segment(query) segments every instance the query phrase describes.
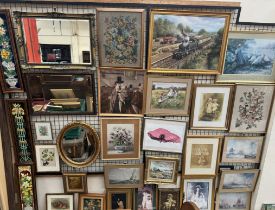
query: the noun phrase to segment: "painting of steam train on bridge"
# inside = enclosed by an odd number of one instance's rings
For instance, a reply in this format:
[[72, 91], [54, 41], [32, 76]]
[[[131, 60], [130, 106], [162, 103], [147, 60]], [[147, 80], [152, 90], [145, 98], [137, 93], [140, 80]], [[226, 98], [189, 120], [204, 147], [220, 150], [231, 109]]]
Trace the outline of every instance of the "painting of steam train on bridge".
[[219, 74], [225, 53], [225, 47], [229, 24], [230, 14], [226, 13], [218, 13], [184, 12], [175, 12], [153, 11], [151, 14], [151, 19], [149, 51], [149, 57], [148, 62], [149, 71], [154, 71], [161, 72], [165, 71], [179, 73], [177, 72], [188, 73]]

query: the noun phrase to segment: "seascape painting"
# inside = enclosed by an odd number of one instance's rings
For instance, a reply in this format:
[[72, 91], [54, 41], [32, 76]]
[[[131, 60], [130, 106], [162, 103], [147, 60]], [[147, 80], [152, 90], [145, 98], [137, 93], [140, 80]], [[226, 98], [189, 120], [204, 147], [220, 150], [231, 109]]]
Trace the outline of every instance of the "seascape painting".
[[218, 204], [217, 202], [218, 208], [216, 209], [221, 210], [247, 210], [249, 209], [250, 197], [250, 193], [244, 192], [235, 192], [233, 193], [219, 193], [218, 196]]
[[103, 199], [101, 198], [90, 198], [86, 197], [88, 198], [83, 198], [83, 207], [79, 210], [90, 210], [88, 209], [97, 210], [103, 210], [103, 204], [102, 206]]
[[118, 185], [133, 184], [140, 184], [142, 180], [141, 180], [139, 168], [130, 168], [126, 167], [128, 168], [111, 168], [110, 167], [108, 176], [109, 180], [109, 183], [112, 184]]
[[135, 198], [135, 209], [138, 210], [156, 210], [156, 185], [146, 184], [148, 185], [144, 185], [144, 187], [136, 189], [135, 190], [136, 195]]

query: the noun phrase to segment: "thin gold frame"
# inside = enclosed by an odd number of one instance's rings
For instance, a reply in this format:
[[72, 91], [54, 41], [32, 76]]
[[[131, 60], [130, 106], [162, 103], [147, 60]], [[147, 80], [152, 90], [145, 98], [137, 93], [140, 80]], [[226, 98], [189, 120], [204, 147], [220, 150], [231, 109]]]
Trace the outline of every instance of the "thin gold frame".
[[[63, 180], [64, 192], [67, 193], [83, 193], [87, 192], [87, 174], [85, 173], [63, 173], [62, 178], [63, 176]], [[72, 176], [77, 177], [75, 176], [81, 177], [82, 183], [82, 188], [80, 189], [70, 189], [70, 187], [68, 181], [68, 177], [70, 176]]]
[[103, 194], [92, 193], [90, 194], [79, 194], [78, 208], [79, 210], [83, 210], [83, 201], [85, 198], [90, 199], [100, 199], [101, 201], [102, 206], [101, 210], [106, 210], [106, 196]]
[[107, 209], [109, 210], [113, 210], [112, 207], [112, 194], [119, 193], [125, 193], [126, 195], [126, 200], [127, 198], [126, 205], [126, 209], [128, 210], [132, 209], [132, 197], [133, 193], [132, 189], [124, 189], [120, 188], [122, 189], [107, 189]]
[[[246, 202], [247, 207], [244, 209], [245, 208], [239, 210], [250, 210], [251, 198], [251, 193], [249, 192], [234, 192], [237, 193], [244, 193], [248, 194], [247, 204]], [[220, 210], [219, 205], [220, 197], [220, 193], [225, 193], [225, 194], [228, 192], [217, 192], [216, 195], [216, 203], [215, 210]]]

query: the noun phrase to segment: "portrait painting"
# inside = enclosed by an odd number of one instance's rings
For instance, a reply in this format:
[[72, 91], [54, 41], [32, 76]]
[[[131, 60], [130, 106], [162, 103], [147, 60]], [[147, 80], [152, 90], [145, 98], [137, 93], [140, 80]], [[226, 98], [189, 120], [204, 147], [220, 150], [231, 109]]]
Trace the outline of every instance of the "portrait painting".
[[74, 210], [74, 195], [72, 194], [46, 194], [47, 206], [47, 210], [61, 210], [59, 209], [66, 210]]
[[60, 171], [59, 155], [58, 154], [56, 145], [35, 145], [36, 157], [36, 164], [37, 172], [51, 172], [56, 171], [56, 172]]
[[37, 140], [53, 140], [52, 135], [51, 126], [50, 122], [35, 122], [35, 127]]
[[189, 11], [151, 11], [150, 30], [150, 34], [148, 60], [148, 67], [149, 71], [177, 73], [219, 74], [224, 56], [230, 18], [230, 13], [213, 13]]
[[223, 152], [222, 158], [222, 162], [226, 162], [251, 163], [259, 163], [264, 137], [260, 136], [256, 136], [258, 137], [225, 137]]
[[79, 210], [105, 210], [106, 208], [105, 199], [105, 195], [101, 194], [79, 194], [79, 198], [78, 207]]
[[159, 189], [158, 200], [158, 202], [159, 210], [178, 210], [180, 206], [180, 190], [178, 189]]
[[195, 88], [195, 95], [193, 99], [193, 106], [191, 122], [191, 129], [210, 129], [227, 130], [228, 124], [228, 111], [230, 107], [230, 104], [232, 96], [232, 92], [233, 86], [219, 85], [197, 85]]
[[64, 191], [67, 193], [72, 193], [70, 192], [79, 193], [79, 192], [82, 193], [87, 192], [87, 174], [85, 173], [63, 173], [63, 179]]
[[217, 194], [216, 210], [237, 210], [235, 209], [241, 210], [249, 210], [250, 208], [250, 201], [251, 193], [249, 192], [233, 192], [235, 193], [229, 192], [221, 192]]
[[145, 74], [143, 71], [133, 70], [116, 70], [101, 69], [99, 72], [99, 77], [98, 81], [99, 85], [99, 109], [100, 115], [115, 115], [119, 116], [126, 115], [126, 116], [133, 115], [142, 115], [143, 111], [144, 79]]
[[259, 170], [257, 169], [250, 169], [246, 170], [232, 170], [226, 171], [228, 170], [222, 170], [222, 173], [220, 181], [219, 191], [224, 192], [250, 192], [254, 190], [259, 172]]
[[108, 189], [107, 192], [107, 208], [108, 210], [127, 209], [129, 210], [132, 209], [132, 189]]
[[143, 145], [143, 150], [161, 151], [165, 152], [182, 153], [182, 152], [185, 136], [187, 126], [186, 122], [181, 121], [167, 120], [155, 118], [145, 118], [144, 121]]
[[141, 188], [139, 188], [135, 189], [135, 197], [134, 195], [135, 203], [135, 210], [156, 210], [157, 195], [156, 190], [156, 185], [150, 184], [146, 184]]
[[103, 8], [101, 9], [97, 9], [97, 23], [99, 51], [99, 59], [100, 67], [115, 67], [142, 68], [143, 64], [144, 36], [143, 32], [144, 30], [144, 18], [143, 9], [121, 9]]
[[250, 132], [259, 133], [265, 133], [267, 128], [267, 123], [269, 116], [274, 90], [274, 85], [267, 85], [256, 84], [254, 85], [237, 85], [236, 90], [234, 103], [232, 115], [230, 128], [230, 132], [239, 132], [246, 133]]

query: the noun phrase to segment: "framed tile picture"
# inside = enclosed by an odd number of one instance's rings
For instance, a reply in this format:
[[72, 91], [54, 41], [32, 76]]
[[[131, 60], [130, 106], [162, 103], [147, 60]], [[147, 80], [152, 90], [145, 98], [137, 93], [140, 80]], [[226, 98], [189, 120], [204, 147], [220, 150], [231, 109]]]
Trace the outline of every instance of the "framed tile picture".
[[51, 123], [49, 122], [35, 122], [35, 128], [37, 140], [53, 140], [51, 127]]
[[36, 166], [37, 172], [59, 172], [60, 170], [59, 153], [58, 155], [57, 146], [55, 145], [35, 145], [36, 159]]

